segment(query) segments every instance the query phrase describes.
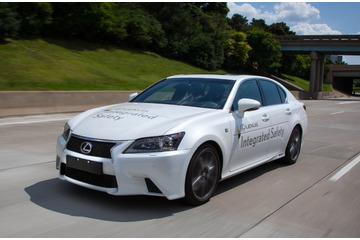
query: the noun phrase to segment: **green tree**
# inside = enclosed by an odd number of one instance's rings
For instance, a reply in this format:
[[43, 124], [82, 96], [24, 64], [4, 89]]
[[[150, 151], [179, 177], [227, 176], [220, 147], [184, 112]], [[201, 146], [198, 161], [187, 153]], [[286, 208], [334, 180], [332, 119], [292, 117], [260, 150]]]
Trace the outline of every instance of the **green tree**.
[[281, 73], [289, 74], [290, 75], [294, 75], [302, 78], [309, 79], [310, 74], [310, 70], [311, 60], [309, 55], [292, 55], [284, 54], [282, 57], [281, 63], [282, 65], [280, 69]]
[[117, 7], [116, 3], [108, 2], [88, 2], [90, 3], [82, 2], [64, 2], [60, 3], [56, 2], [52, 4], [54, 13], [53, 14], [53, 23], [51, 27], [51, 31], [53, 36], [76, 38], [92, 41], [106, 40], [107, 37], [113, 33], [114, 29], [117, 30], [117, 24], [115, 12], [115, 8]]
[[17, 10], [21, 26], [19, 30], [21, 36], [26, 36], [24, 37], [33, 36], [39, 36], [44, 30], [48, 26], [52, 23], [52, 17], [53, 11], [51, 3], [41, 2], [21, 2], [16, 4], [17, 6]]
[[162, 53], [166, 56], [174, 58], [179, 59], [185, 60], [189, 50], [190, 41], [189, 40], [195, 36], [196, 28], [195, 30], [196, 24], [192, 20], [191, 12], [188, 4], [182, 3], [162, 3], [151, 3], [141, 4], [141, 7], [145, 8], [149, 13], [156, 18], [161, 25], [167, 39], [167, 43], [162, 50]]
[[224, 18], [226, 17], [229, 11], [228, 7], [226, 2], [196, 2], [192, 4], [200, 8], [204, 13], [209, 14], [214, 14], [219, 15]]
[[20, 24], [20, 20], [18, 19], [18, 15], [16, 9], [14, 8], [17, 4], [13, 3], [0, 2], [0, 40], [4, 40], [6, 38], [13, 38], [18, 36], [19, 30], [21, 26]]
[[233, 71], [245, 68], [252, 70], [253, 63], [257, 63], [260, 69], [270, 73], [276, 73], [279, 69], [284, 72], [290, 70], [303, 74], [308, 70], [304, 57], [286, 56], [281, 60], [280, 46], [274, 35], [295, 35], [285, 23], [275, 23], [269, 26], [261, 19], [252, 19], [250, 25], [247, 18], [235, 13], [231, 19], [227, 18], [228, 10], [226, 2], [195, 2], [191, 3], [183, 2], [122, 2], [118, 3], [110, 2], [20, 2], [18, 3], [0, 3], [0, 40], [9, 37], [18, 37], [49, 36], [54, 38], [79, 39], [87, 41], [116, 44], [122, 46], [128, 46], [138, 49], [154, 51], [167, 57], [185, 61], [197, 66], [213, 70], [223, 67]]
[[[169, 57], [185, 61], [204, 68], [211, 69], [217, 69], [223, 64], [224, 58], [224, 53], [223, 46], [226, 39], [227, 24], [224, 15], [227, 10], [222, 8], [217, 8], [212, 4], [205, 4], [179, 3], [151, 3], [141, 4], [141, 7], [151, 15], [155, 17], [161, 25], [167, 40], [166, 45], [162, 50], [162, 54]], [[224, 6], [224, 4], [220, 4], [219, 6]]]
[[231, 27], [233, 29], [240, 32], [245, 32], [247, 31], [249, 26], [247, 18], [239, 14], [234, 14], [230, 20], [229, 19], [229, 24]]
[[282, 54], [281, 53], [281, 47], [278, 41], [273, 34], [269, 33], [262, 29], [255, 28], [247, 31], [247, 40], [249, 44], [252, 49], [249, 52], [248, 70], [252, 69], [253, 64], [256, 62], [259, 68], [260, 69], [268, 73], [277, 73], [277, 71], [281, 65], [280, 63]]
[[135, 48], [156, 50], [160, 49], [164, 47], [166, 43], [165, 34], [160, 23], [152, 16], [147, 13], [140, 8], [135, 5], [131, 4], [125, 4], [121, 6], [121, 15], [124, 19], [123, 22], [125, 26], [126, 32], [126, 37], [124, 40], [125, 43], [130, 46]]
[[229, 28], [227, 24], [226, 16], [229, 11], [225, 3], [209, 3], [204, 6], [196, 7], [191, 7], [191, 14], [196, 24], [196, 31], [197, 39], [202, 41], [196, 41], [195, 45], [193, 40], [189, 39], [191, 43], [189, 51], [191, 57], [194, 53], [193, 64], [212, 70], [220, 68], [224, 62], [224, 45], [226, 42]]
[[257, 19], [253, 18], [251, 23], [250, 24], [251, 28], [258, 28], [263, 30], [267, 32], [269, 31], [269, 27], [265, 22], [265, 20], [261, 19]]
[[289, 27], [283, 22], [279, 22], [281, 23], [274, 23], [269, 26], [269, 32], [276, 35], [295, 35], [295, 32], [291, 31]]
[[230, 34], [225, 48], [226, 56], [225, 64], [224, 64], [227, 69], [234, 71], [238, 71], [241, 69], [243, 69], [249, 57], [248, 52], [252, 49], [249, 45], [246, 40], [246, 34], [242, 32], [238, 32], [233, 30]]

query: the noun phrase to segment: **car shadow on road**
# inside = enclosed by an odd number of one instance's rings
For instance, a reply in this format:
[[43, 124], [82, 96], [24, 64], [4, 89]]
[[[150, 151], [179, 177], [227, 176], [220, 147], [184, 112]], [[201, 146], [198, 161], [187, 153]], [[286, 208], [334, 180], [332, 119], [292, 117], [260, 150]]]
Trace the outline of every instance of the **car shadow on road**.
[[230, 190], [242, 185], [261, 176], [262, 175], [275, 170], [276, 169], [280, 168], [287, 167], [287, 165], [277, 161], [274, 161], [257, 167], [242, 173], [220, 182], [218, 185], [217, 191], [215, 192], [215, 196], [223, 193]]
[[[36, 183], [26, 188], [25, 191], [30, 197], [30, 201], [43, 208], [56, 212], [72, 216], [76, 216], [115, 222], [130, 222], [163, 218], [168, 217], [177, 213], [193, 209], [195, 206], [188, 205], [182, 199], [178, 200], [170, 201], [163, 197], [141, 196], [115, 196], [81, 187], [61, 180], [57, 178], [53, 178]], [[272, 162], [264, 165], [231, 178], [219, 183], [215, 196], [244, 184], [268, 172], [284, 166], [283, 164]]]
[[182, 200], [170, 201], [162, 197], [140, 196], [113, 196], [105, 193], [92, 190], [85, 188], [54, 178], [40, 182], [25, 188], [25, 192], [30, 196], [30, 200], [37, 205], [46, 209], [67, 215], [84, 217], [102, 220], [118, 222], [129, 222], [168, 217], [176, 213], [190, 209], [192, 206], [186, 205]]

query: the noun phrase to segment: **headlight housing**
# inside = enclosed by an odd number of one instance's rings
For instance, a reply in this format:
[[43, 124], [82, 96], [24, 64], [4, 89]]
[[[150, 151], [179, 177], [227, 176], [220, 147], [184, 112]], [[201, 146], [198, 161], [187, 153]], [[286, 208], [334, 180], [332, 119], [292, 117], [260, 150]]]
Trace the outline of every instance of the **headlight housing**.
[[63, 138], [67, 141], [69, 137], [70, 133], [71, 130], [69, 125], [68, 124], [67, 122], [64, 127], [63, 134], [62, 133]]
[[127, 148], [124, 152], [125, 153], [142, 153], [155, 152], [172, 151], [177, 150], [177, 149], [185, 134], [185, 132], [179, 132], [181, 133], [177, 133], [169, 135], [153, 137], [140, 139], [137, 140]]

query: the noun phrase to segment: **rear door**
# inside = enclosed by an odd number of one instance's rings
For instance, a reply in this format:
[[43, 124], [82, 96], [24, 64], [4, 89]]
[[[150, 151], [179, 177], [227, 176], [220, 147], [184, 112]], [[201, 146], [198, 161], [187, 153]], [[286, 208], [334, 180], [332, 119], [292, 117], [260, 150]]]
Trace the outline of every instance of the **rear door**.
[[270, 124], [269, 133], [270, 140], [269, 143], [268, 157], [271, 158], [277, 156], [282, 156], [286, 147], [286, 143], [285, 139], [291, 129], [288, 129], [289, 120], [292, 114], [290, 105], [287, 101], [285, 92], [275, 83], [271, 81], [265, 80], [259, 80], [258, 82], [261, 90], [264, 102], [264, 108], [266, 108], [269, 115]]

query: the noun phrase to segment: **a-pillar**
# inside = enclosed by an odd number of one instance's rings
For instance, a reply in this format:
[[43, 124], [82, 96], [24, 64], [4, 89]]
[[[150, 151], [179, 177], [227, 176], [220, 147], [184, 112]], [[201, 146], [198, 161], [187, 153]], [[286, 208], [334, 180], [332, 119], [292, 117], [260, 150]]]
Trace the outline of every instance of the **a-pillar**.
[[320, 97], [319, 94], [322, 90], [323, 85], [324, 65], [325, 55], [317, 52], [311, 52], [310, 55], [311, 60], [310, 81], [310, 96], [313, 98], [317, 99]]

